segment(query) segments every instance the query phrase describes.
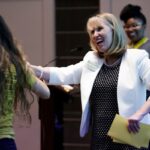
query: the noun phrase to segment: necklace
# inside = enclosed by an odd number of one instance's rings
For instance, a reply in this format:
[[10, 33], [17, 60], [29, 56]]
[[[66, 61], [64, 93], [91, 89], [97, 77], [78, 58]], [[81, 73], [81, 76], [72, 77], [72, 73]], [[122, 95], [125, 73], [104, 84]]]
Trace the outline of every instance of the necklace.
[[130, 44], [128, 45], [130, 49], [131, 48], [138, 48], [148, 41], [148, 39], [149, 38], [145, 37], [143, 38], [138, 42], [134, 45], [135, 44]]

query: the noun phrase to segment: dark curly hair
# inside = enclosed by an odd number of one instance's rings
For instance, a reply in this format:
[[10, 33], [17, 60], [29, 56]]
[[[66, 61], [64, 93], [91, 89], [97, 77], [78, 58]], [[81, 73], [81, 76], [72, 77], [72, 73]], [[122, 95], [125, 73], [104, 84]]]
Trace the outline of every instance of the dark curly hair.
[[126, 23], [129, 18], [136, 18], [142, 20], [144, 26], [145, 24], [146, 26], [147, 21], [145, 15], [140, 11], [142, 10], [140, 6], [136, 5], [129, 4], [125, 6], [122, 10], [120, 14], [120, 19]]

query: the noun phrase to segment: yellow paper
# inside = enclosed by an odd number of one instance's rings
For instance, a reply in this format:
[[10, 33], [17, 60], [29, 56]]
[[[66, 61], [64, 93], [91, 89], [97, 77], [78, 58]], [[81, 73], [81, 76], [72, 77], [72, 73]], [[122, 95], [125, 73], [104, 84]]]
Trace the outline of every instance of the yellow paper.
[[114, 119], [109, 131], [108, 130], [108, 135], [112, 137], [114, 142], [122, 143], [125, 144], [125, 143], [133, 146], [137, 148], [143, 147], [148, 148], [150, 137], [150, 125], [145, 124], [141, 123], [140, 124], [140, 128], [139, 132], [135, 134], [133, 133], [129, 133], [127, 129], [127, 123], [128, 125], [127, 119], [124, 118], [117, 114]]

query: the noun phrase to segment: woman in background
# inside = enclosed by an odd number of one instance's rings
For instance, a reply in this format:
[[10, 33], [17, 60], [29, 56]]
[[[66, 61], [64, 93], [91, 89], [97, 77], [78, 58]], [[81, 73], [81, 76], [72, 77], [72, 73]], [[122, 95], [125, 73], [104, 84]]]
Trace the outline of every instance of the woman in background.
[[[120, 18], [124, 23], [124, 28], [127, 36], [129, 40], [128, 47], [129, 48], [142, 49], [147, 51], [150, 58], [150, 41], [148, 37], [146, 36], [145, 35], [146, 28], [147, 22], [145, 15], [141, 12], [141, 7], [137, 5], [127, 4], [122, 10], [120, 14]], [[150, 91], [147, 90], [147, 99], [150, 95]]]
[[0, 150], [16, 150], [16, 144], [14, 139], [14, 135], [13, 124], [14, 114], [15, 114], [25, 119], [25, 121], [31, 122], [31, 117], [29, 111], [30, 107], [33, 102], [33, 97], [32, 95], [32, 99], [28, 99], [29, 97], [27, 99], [27, 91], [31, 92], [32, 91], [42, 98], [48, 98], [50, 95], [49, 88], [40, 80], [32, 73], [31, 69], [28, 68], [24, 55], [22, 51], [15, 41], [11, 32], [2, 16], [0, 16]]
[[149, 38], [145, 36], [145, 34], [147, 22], [145, 15], [141, 12], [141, 7], [137, 5], [128, 4], [128, 5], [123, 8], [120, 14], [120, 18], [124, 23], [124, 28], [127, 35], [129, 39], [128, 47], [131, 48], [145, 49], [149, 54], [150, 56], [150, 42]]

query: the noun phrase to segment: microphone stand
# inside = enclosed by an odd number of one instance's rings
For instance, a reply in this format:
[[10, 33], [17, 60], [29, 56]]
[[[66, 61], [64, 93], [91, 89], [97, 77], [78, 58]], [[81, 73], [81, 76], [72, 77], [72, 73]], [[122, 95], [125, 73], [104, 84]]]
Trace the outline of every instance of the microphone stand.
[[44, 65], [42, 66], [45, 67], [46, 67], [53, 62], [55, 62], [58, 58], [59, 57], [55, 57], [55, 58], [49, 61]]

